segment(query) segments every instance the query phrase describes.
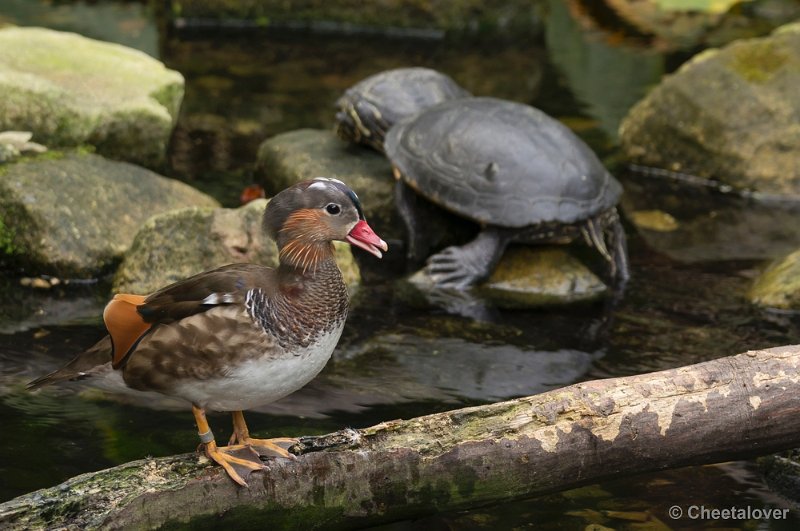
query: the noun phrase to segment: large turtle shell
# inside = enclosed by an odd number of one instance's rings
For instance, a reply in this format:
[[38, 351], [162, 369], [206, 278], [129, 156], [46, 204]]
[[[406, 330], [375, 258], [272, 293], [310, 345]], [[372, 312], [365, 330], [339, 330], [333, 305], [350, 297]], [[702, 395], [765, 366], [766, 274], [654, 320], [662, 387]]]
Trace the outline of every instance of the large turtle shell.
[[481, 223], [516, 228], [547, 222], [573, 223], [588, 218], [617, 204], [623, 187], [609, 174], [589, 147], [563, 124], [530, 106], [492, 98], [467, 98], [443, 103], [397, 125], [389, 131], [385, 143], [386, 154], [405, 181], [420, 194], [450, 211]]
[[365, 131], [356, 130], [353, 139], [357, 141], [362, 136], [368, 138], [376, 134], [382, 142], [385, 132], [396, 123], [443, 101], [471, 96], [468, 92], [457, 84], [453, 79], [446, 75], [431, 69], [419, 67], [412, 67], [388, 70], [368, 77], [346, 90], [336, 103], [339, 110], [336, 117], [339, 124], [343, 122], [351, 128], [357, 127]]

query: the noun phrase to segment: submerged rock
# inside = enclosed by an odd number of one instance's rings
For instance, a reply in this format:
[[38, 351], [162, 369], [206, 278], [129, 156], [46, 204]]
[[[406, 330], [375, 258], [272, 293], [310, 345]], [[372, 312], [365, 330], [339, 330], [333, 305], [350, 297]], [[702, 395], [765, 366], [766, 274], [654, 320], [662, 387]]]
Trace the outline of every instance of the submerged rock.
[[632, 109], [620, 127], [621, 142], [627, 157], [639, 164], [677, 171], [717, 180], [740, 189], [751, 189], [766, 193], [800, 195], [800, 153], [796, 148], [800, 143], [800, 89], [800, 22], [777, 29], [770, 37], [739, 41], [718, 50], [708, 50], [696, 56], [672, 75], [667, 77], [645, 98]]
[[563, 248], [553, 247], [535, 247], [519, 245], [508, 249], [489, 278], [477, 289], [499, 307], [514, 307], [529, 308], [557, 304], [596, 300], [606, 292], [607, 286], [589, 268]]
[[758, 199], [737, 194], [724, 194], [712, 187], [694, 185], [653, 175], [631, 174], [624, 177], [625, 193], [622, 199], [623, 210], [648, 246], [680, 262], [690, 263], [735, 260], [770, 260], [796, 249], [800, 240], [800, 202], [795, 201]]
[[749, 300], [754, 304], [765, 307], [789, 310], [800, 310], [800, 249], [783, 258], [772, 263], [756, 280], [748, 293]]
[[534, 308], [551, 305], [596, 300], [606, 292], [607, 286], [590, 269], [563, 247], [533, 246], [518, 245], [509, 247], [488, 279], [469, 292], [459, 292], [434, 288], [432, 280], [424, 268], [409, 278], [410, 283], [422, 291], [431, 304], [444, 306], [448, 311], [480, 319], [484, 300], [499, 308]]
[[[232, 263], [253, 263], [271, 266], [277, 265], [277, 250], [274, 242], [265, 235], [262, 229], [262, 215], [268, 200], [259, 198], [238, 209], [204, 208], [190, 208], [173, 211], [151, 218], [139, 231], [115, 276], [113, 286], [115, 292], [147, 294], [169, 284], [201, 272]], [[337, 242], [336, 259], [349, 286], [359, 281], [359, 274], [347, 244]]]
[[627, 213], [629, 218], [638, 228], [657, 232], [672, 232], [680, 228], [679, 222], [670, 214], [661, 210], [654, 209], [648, 210], [638, 210]]
[[141, 224], [152, 215], [187, 206], [214, 206], [218, 203], [212, 198], [183, 183], [166, 178], [132, 164], [110, 161], [97, 155], [76, 153], [61, 154], [51, 153], [46, 156], [3, 166], [0, 170], [0, 264], [22, 267], [27, 276], [46, 274], [63, 277], [93, 277], [106, 271], [119, 260], [130, 245]]
[[0, 125], [0, 129], [32, 130], [37, 141], [51, 147], [71, 147], [86, 144], [95, 145], [97, 152], [110, 157], [152, 166], [162, 163], [184, 92], [184, 80], [180, 73], [166, 68], [162, 63], [143, 53], [123, 46], [89, 39], [76, 34], [37, 28], [8, 27], [0, 30]]

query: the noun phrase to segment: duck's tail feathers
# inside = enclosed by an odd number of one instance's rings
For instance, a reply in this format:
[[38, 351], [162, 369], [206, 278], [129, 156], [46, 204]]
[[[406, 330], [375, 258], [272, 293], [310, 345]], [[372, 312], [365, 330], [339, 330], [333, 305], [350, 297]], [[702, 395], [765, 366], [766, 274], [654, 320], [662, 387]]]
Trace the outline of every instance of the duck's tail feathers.
[[27, 384], [26, 388], [29, 390], [35, 390], [45, 386], [61, 382], [78, 380], [89, 377], [95, 373], [100, 368], [111, 361], [111, 342], [110, 337], [106, 336], [91, 348], [79, 354], [62, 368], [34, 380]]

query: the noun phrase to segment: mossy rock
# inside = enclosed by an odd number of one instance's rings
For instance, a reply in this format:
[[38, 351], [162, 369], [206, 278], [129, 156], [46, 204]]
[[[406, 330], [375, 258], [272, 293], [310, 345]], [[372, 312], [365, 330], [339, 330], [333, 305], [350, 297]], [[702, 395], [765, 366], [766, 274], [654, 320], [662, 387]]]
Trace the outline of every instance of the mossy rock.
[[119, 45], [94, 40], [75, 34], [39, 28], [6, 27], [0, 30], [0, 124], [0, 130], [20, 130], [34, 132], [34, 140], [49, 147], [71, 147], [87, 144], [95, 146], [99, 154], [152, 167], [163, 162], [170, 135], [175, 124], [184, 92], [184, 81], [182, 75], [142, 52]]
[[562, 247], [537, 247], [523, 245], [510, 247], [505, 253], [487, 281], [478, 287], [479, 292], [500, 307], [519, 308], [530, 308], [558, 304], [595, 300], [601, 297], [607, 289], [605, 285], [588, 267]]
[[800, 132], [800, 22], [780, 28], [765, 38], [742, 40], [720, 49], [703, 52], [681, 67], [677, 73], [667, 77], [645, 98], [632, 108], [620, 127], [621, 143], [627, 158], [639, 164], [682, 172], [720, 181], [733, 187], [775, 194], [800, 195]]
[[783, 258], [772, 263], [756, 280], [748, 293], [749, 300], [754, 304], [764, 307], [783, 309], [800, 310], [800, 249]]
[[216, 200], [181, 182], [166, 178], [150, 171], [128, 163], [111, 161], [95, 154], [50, 152], [42, 156], [3, 166], [0, 170], [0, 265], [19, 268], [28, 276], [44, 274], [66, 277], [94, 277], [107, 271], [121, 259], [141, 225], [152, 215], [188, 206], [217, 206]]
[[[277, 266], [277, 249], [273, 241], [266, 236], [262, 229], [262, 216], [268, 200], [260, 199], [237, 209], [207, 208], [190, 208], [173, 211], [149, 219], [137, 234], [131, 247], [114, 278], [113, 292], [147, 294], [167, 285], [201, 272], [232, 263], [253, 263], [270, 266]], [[348, 244], [336, 242], [336, 259], [348, 285], [354, 285], [360, 280], [359, 271], [353, 260]]]
[[[474, 294], [500, 308], [523, 309], [597, 300], [607, 291], [607, 287], [589, 268], [562, 246], [539, 246], [515, 245], [508, 248], [487, 280], [473, 288]], [[452, 301], [457, 303], [450, 308], [459, 307], [458, 297], [450, 298], [446, 289], [441, 298], [433, 286], [433, 281], [424, 267], [409, 277], [409, 283], [430, 301]], [[465, 300], [471, 304], [475, 302], [468, 296]]]

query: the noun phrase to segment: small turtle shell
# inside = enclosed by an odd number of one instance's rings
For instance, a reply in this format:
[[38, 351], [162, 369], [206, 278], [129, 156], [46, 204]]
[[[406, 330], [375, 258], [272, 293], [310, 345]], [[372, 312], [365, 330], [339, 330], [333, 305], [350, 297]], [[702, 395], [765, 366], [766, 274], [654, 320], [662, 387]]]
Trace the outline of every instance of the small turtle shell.
[[376, 138], [382, 143], [386, 131], [396, 123], [434, 105], [451, 99], [467, 97], [471, 95], [448, 76], [431, 69], [419, 67], [411, 67], [384, 71], [366, 78], [350, 88], [339, 99], [336, 104], [339, 109], [336, 116], [340, 135], [352, 141]]
[[452, 212], [481, 223], [513, 228], [519, 228], [544, 222], [573, 223], [585, 219], [617, 205], [621, 194], [622, 186], [603, 166], [591, 149], [566, 126], [533, 107], [513, 102], [491, 98], [467, 98], [442, 103], [397, 125], [389, 131], [385, 143], [386, 154], [403, 179], [420, 194]]

